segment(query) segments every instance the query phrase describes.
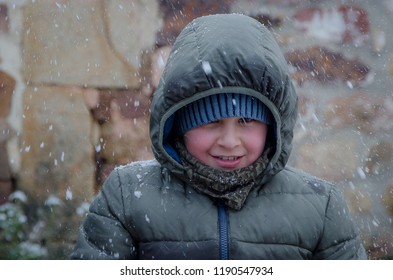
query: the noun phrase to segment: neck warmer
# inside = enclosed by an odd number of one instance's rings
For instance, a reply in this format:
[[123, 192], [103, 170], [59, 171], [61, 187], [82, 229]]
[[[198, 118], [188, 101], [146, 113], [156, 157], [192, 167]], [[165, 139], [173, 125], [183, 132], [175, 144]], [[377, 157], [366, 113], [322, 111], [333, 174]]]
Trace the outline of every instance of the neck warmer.
[[201, 162], [189, 153], [183, 143], [177, 141], [176, 148], [182, 161], [183, 165], [187, 167], [187, 175], [188, 179], [194, 188], [199, 191], [219, 200], [229, 207], [235, 210], [240, 210], [242, 207], [249, 193], [256, 183], [255, 180], [265, 170], [268, 160], [269, 149], [265, 150], [260, 158], [256, 162], [249, 166], [231, 171], [226, 171], [209, 167]]

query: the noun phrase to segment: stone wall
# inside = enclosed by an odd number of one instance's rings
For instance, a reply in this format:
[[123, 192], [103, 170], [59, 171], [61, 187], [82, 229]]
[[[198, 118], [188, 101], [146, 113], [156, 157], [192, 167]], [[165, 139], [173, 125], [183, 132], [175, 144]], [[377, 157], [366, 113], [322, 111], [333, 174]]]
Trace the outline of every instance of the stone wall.
[[66, 258], [74, 242], [77, 229], [91, 200], [111, 170], [116, 166], [132, 161], [152, 158], [148, 134], [150, 97], [157, 84], [174, 39], [183, 26], [195, 17], [205, 14], [239, 12], [250, 15], [267, 25], [276, 37], [290, 65], [299, 96], [299, 116], [290, 163], [312, 174], [335, 182], [347, 198], [351, 211], [360, 227], [363, 239], [371, 258], [385, 258], [393, 255], [392, 217], [393, 213], [393, 179], [391, 175], [393, 152], [393, 39], [391, 27], [393, 23], [393, 1], [311, 1], [289, 0], [270, 1], [234, 0], [207, 1], [189, 0], [128, 0], [56, 1], [52, 0], [16, 1], [0, 0], [0, 203], [3, 207], [11, 202], [21, 207], [26, 216], [23, 229], [25, 236], [16, 242], [45, 248], [39, 258], [56, 259]]

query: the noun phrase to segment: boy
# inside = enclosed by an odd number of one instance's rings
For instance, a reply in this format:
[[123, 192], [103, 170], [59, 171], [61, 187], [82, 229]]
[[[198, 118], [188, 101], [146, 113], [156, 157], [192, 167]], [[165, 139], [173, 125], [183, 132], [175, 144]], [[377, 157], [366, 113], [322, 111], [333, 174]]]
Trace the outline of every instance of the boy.
[[152, 145], [156, 160], [136, 163], [115, 169], [105, 183], [101, 192], [92, 204], [81, 230], [72, 258], [89, 259], [367, 259], [366, 254], [343, 199], [335, 187], [324, 181], [299, 172], [286, 166], [292, 146], [293, 131], [297, 114], [297, 97], [283, 56], [272, 35], [258, 22], [244, 15], [228, 14], [201, 17], [187, 25], [176, 40], [159, 85], [153, 96], [150, 128]]

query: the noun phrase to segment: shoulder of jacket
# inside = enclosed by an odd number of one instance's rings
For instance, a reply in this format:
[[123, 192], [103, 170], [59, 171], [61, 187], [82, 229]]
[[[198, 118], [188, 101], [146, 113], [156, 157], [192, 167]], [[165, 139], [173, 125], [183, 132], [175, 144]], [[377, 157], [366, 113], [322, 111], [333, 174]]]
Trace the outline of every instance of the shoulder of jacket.
[[153, 159], [152, 160], [138, 161], [127, 163], [129, 164], [122, 165], [115, 167], [115, 170], [119, 170], [136, 168], [140, 168], [145, 167], [143, 168], [157, 167], [161, 167], [160, 163], [157, 160]]
[[173, 176], [169, 170], [161, 165], [157, 160], [150, 160], [146, 161], [139, 161], [116, 167], [110, 175], [111, 179], [110, 180], [112, 185], [117, 185], [125, 191], [125, 192], [137, 189], [151, 190], [155, 190], [163, 188], [170, 190], [185, 191], [183, 185], [180, 180]]
[[271, 181], [267, 183], [267, 185], [261, 188], [267, 192], [277, 192], [291, 194], [312, 194], [316, 195], [329, 196], [333, 189], [335, 189], [335, 185], [331, 182], [317, 177], [295, 168], [287, 166], [282, 171], [275, 175]]
[[324, 179], [317, 177], [306, 172], [302, 170], [294, 168], [295, 167], [287, 167], [285, 170], [293, 176], [297, 177], [300, 182], [303, 182], [306, 188], [311, 190], [317, 194], [319, 194], [324, 195], [322, 194], [329, 195], [335, 188], [335, 187], [334, 183]]
[[161, 165], [155, 160], [150, 160], [146, 161], [140, 161], [128, 163], [128, 164], [115, 167], [106, 180], [104, 185], [109, 185], [114, 188], [128, 186], [137, 185], [141, 185], [148, 178], [160, 178], [156, 175], [161, 173]]
[[141, 161], [131, 162], [125, 165], [121, 165], [116, 167], [113, 171], [117, 173], [119, 177], [128, 176], [142, 176], [143, 174], [147, 175], [149, 173], [161, 170], [161, 166], [159, 162], [155, 160], [148, 160], [144, 161]]

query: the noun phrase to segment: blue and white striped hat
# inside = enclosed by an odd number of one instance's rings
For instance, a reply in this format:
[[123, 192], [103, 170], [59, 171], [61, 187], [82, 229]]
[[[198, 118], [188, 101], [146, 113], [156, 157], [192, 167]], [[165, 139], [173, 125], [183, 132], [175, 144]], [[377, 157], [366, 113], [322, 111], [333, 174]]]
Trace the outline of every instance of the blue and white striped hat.
[[177, 134], [181, 135], [194, 128], [223, 118], [236, 117], [240, 117], [252, 119], [260, 121], [269, 125], [272, 124], [272, 116], [270, 110], [259, 100], [251, 96], [237, 93], [222, 93], [219, 94], [208, 96], [191, 103], [182, 108], [176, 113], [177, 129]]

